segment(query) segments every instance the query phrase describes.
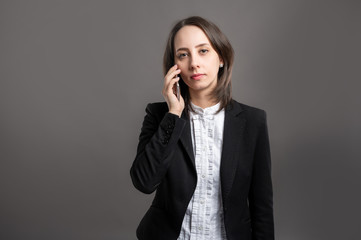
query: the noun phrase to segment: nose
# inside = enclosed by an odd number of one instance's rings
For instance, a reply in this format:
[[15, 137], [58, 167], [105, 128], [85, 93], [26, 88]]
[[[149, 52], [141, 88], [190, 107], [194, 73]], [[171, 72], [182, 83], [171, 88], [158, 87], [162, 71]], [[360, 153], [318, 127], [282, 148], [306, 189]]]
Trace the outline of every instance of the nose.
[[197, 57], [194, 53], [191, 58], [190, 56], [190, 63], [189, 67], [190, 65], [190, 70], [196, 69], [199, 68], [199, 60], [198, 55]]

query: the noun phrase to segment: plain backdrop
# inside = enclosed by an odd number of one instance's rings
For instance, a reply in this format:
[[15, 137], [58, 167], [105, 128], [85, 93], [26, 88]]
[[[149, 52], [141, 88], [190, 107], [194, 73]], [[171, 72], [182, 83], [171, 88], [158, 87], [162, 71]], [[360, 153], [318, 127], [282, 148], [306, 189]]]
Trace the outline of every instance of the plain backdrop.
[[235, 51], [233, 78], [233, 98], [240, 102], [266, 110], [271, 146], [276, 240], [355, 240], [360, 238], [361, 190], [361, 99], [360, 95], [361, 83], [361, 0], [273, 0], [123, 1], [66, 0], [60, 1], [31, 1], [1, 0], [0, 7], [0, 239], [9, 240], [35, 239], [40, 240], [96, 240], [135, 239], [136, 227], [151, 203], [154, 194], [146, 195], [136, 190], [131, 183], [129, 171], [134, 158], [147, 103], [164, 101], [161, 92], [163, 84], [162, 58], [167, 36], [175, 22], [189, 16], [198, 15], [215, 22], [228, 37]]

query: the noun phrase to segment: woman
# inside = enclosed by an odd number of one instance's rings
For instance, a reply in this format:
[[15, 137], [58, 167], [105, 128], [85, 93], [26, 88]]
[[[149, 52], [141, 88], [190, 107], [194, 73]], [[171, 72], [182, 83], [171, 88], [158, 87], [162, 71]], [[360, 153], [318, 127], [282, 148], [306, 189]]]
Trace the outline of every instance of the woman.
[[[273, 200], [270, 151], [265, 111], [234, 101], [231, 96], [231, 74], [233, 62], [233, 50], [228, 40], [216, 25], [200, 17], [194, 16], [179, 21], [170, 32], [164, 56], [163, 69], [165, 73], [163, 95], [165, 102], [147, 104], [146, 113], [140, 135], [136, 157], [131, 168], [130, 173], [134, 186], [142, 192], [149, 194], [156, 190], [153, 202], [137, 228], [137, 238], [142, 239], [166, 239], [188, 239], [269, 240], [274, 239]], [[180, 95], [178, 100], [176, 86], [178, 82], [180, 86]]]

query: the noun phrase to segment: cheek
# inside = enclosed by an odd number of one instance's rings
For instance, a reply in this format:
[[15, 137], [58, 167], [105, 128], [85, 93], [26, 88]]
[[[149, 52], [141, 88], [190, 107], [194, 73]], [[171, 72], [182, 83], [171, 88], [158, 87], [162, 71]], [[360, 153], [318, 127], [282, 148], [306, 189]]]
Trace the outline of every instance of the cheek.
[[210, 69], [209, 69], [213, 74], [217, 74], [219, 70], [219, 65], [218, 61], [213, 61]]
[[183, 75], [184, 74], [180, 74], [181, 77], [184, 82], [188, 82], [188, 80], [187, 76]]
[[219, 67], [219, 63], [220, 64], [218, 57], [219, 56], [214, 56], [212, 59], [212, 66], [216, 71]]
[[178, 67], [178, 69], [182, 70], [181, 71], [180, 75], [183, 76], [184, 76], [187, 71], [187, 66], [186, 68], [185, 64], [177, 63]]

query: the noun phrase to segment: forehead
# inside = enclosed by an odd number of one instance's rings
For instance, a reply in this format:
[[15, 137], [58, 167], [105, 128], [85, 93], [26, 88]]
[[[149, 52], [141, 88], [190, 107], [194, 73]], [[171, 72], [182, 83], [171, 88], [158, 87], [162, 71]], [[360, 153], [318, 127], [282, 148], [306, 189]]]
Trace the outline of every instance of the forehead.
[[175, 49], [183, 47], [188, 48], [192, 48], [197, 45], [201, 43], [206, 43], [210, 44], [210, 43], [206, 35], [199, 27], [195, 26], [183, 26], [176, 34], [174, 40], [174, 47]]

